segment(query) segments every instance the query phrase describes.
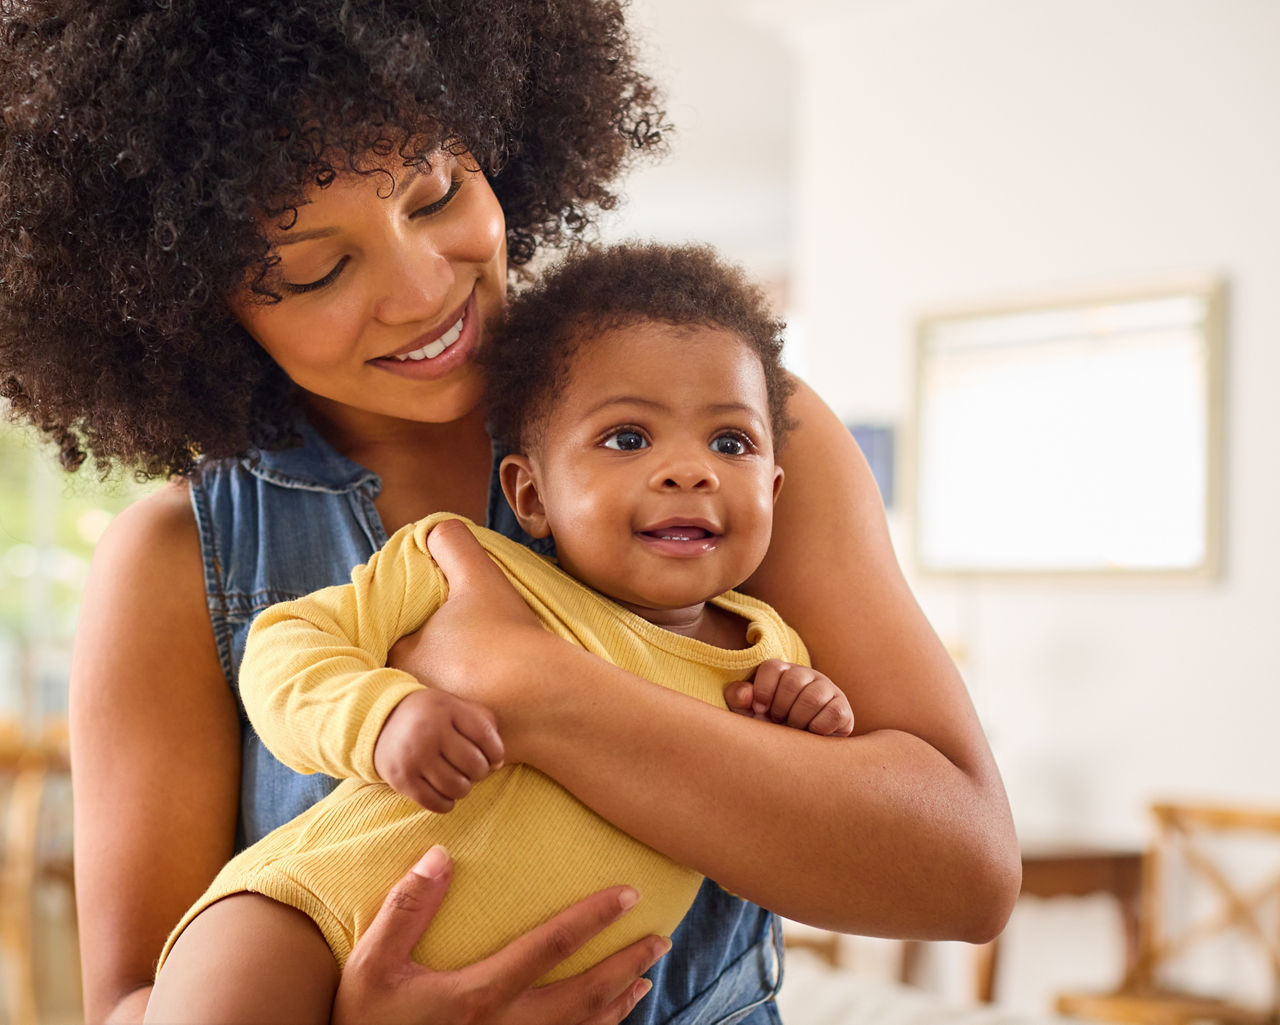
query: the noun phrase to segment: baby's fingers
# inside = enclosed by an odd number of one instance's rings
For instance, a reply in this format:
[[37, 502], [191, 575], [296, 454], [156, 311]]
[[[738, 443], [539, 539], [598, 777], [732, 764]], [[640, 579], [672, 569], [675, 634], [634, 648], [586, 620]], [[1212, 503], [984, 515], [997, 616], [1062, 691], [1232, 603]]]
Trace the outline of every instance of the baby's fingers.
[[848, 701], [844, 694], [833, 687], [835, 693], [810, 720], [807, 727], [809, 732], [822, 736], [845, 737], [852, 735], [854, 723], [854, 716]]
[[754, 692], [752, 683], [748, 681], [737, 681], [727, 685], [724, 691], [725, 702], [729, 710], [738, 714], [752, 716]]
[[466, 737], [455, 732], [445, 737], [440, 750], [440, 762], [436, 769], [437, 775], [426, 773], [437, 785], [444, 784], [442, 791], [455, 798], [466, 796], [472, 785], [481, 781], [492, 771], [489, 760], [483, 752]]
[[[428, 811], [442, 814], [451, 811], [456, 803], [456, 798], [442, 792], [427, 774], [423, 773], [407, 778], [392, 786], [396, 791]], [[431, 775], [438, 776], [438, 772]]]
[[769, 716], [776, 697], [780, 677], [789, 668], [789, 664], [776, 659], [770, 659], [760, 664], [753, 677], [753, 693], [751, 711], [756, 718], [764, 718]]
[[821, 675], [808, 667], [786, 663], [779, 663], [780, 667], [776, 685], [768, 711], [768, 717], [777, 723], [804, 728], [826, 699], [818, 700], [816, 695], [810, 695], [806, 701], [805, 695], [812, 682]]
[[[463, 702], [453, 709], [452, 724], [462, 740], [472, 745], [474, 749], [485, 762], [483, 770], [477, 775], [467, 773], [476, 781], [502, 765], [505, 757], [504, 745], [497, 727], [496, 717], [488, 707], [472, 702]], [[465, 768], [454, 761], [459, 769]]]

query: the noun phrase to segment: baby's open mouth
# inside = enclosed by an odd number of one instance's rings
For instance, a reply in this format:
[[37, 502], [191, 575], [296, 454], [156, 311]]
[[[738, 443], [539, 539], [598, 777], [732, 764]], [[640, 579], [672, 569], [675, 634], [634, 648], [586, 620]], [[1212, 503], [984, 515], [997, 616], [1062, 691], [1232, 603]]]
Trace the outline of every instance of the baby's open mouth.
[[641, 531], [642, 536], [653, 538], [658, 540], [675, 541], [689, 541], [704, 540], [715, 536], [712, 532], [700, 527], [692, 526], [670, 526], [652, 530]]

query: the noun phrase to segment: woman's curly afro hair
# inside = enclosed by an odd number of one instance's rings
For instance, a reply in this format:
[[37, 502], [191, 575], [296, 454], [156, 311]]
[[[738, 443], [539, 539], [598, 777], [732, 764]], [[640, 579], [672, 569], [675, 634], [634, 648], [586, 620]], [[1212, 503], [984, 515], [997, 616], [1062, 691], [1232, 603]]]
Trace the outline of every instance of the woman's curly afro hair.
[[495, 439], [510, 451], [525, 451], [536, 443], [557, 394], [563, 390], [577, 352], [614, 330], [643, 321], [655, 321], [677, 327], [719, 328], [734, 335], [759, 358], [765, 378], [773, 446], [779, 449], [792, 425], [786, 405], [796, 386], [781, 364], [784, 323], [776, 318], [762, 290], [750, 282], [741, 269], [724, 261], [710, 246], [626, 243], [606, 247], [582, 246], [510, 301], [502, 324], [486, 344], [478, 359], [487, 377], [489, 428]]
[[651, 82], [636, 68], [620, 0], [96, 0], [0, 0], [0, 392], [14, 416], [36, 424], [59, 444], [63, 465], [73, 470], [91, 453], [102, 469], [119, 462], [150, 476], [191, 472], [196, 456], [223, 457], [288, 443], [297, 407], [290, 382], [231, 316], [226, 300], [247, 279], [263, 282], [272, 259], [257, 223], [262, 214], [289, 211], [308, 187], [325, 184], [371, 155], [423, 164], [442, 146], [467, 146], [489, 178], [507, 219], [509, 260], [519, 267], [543, 244], [564, 244], [616, 201], [609, 184], [634, 152], [659, 147], [662, 117]]

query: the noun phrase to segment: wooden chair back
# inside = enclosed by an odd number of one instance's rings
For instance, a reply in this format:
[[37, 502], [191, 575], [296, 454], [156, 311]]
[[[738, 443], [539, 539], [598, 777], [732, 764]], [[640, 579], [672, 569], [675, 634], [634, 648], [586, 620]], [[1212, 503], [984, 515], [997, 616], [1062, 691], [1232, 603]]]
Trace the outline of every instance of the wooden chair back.
[[14, 724], [0, 722], [0, 966], [5, 1016], [10, 1025], [34, 1025], [38, 1020], [34, 950], [35, 933], [32, 900], [36, 883], [49, 874], [70, 885], [72, 878], [69, 864], [48, 861], [39, 846], [39, 826], [49, 778], [68, 771], [66, 731], [59, 723], [39, 738], [32, 738]]
[[[1256, 1025], [1280, 1022], [1280, 810], [1217, 804], [1163, 802], [1152, 805], [1153, 835], [1143, 866], [1138, 954], [1117, 991], [1105, 994], [1064, 994], [1057, 1000], [1060, 1012], [1101, 1021], [1175, 1025], [1204, 1021]], [[1225, 992], [1246, 975], [1248, 993]]]

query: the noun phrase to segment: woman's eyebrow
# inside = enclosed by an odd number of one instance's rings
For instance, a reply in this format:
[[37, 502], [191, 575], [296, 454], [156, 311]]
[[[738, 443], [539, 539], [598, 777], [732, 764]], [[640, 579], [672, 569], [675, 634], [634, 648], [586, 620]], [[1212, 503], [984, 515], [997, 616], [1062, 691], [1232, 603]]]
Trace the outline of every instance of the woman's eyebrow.
[[274, 246], [278, 248], [315, 239], [331, 237], [339, 232], [336, 227], [322, 227], [314, 229], [292, 233], [292, 232], [270, 237], [269, 242]]
[[[282, 229], [278, 235], [269, 236], [268, 241], [277, 248], [306, 241], [330, 237], [338, 233], [338, 228], [330, 226], [295, 232], [292, 228]], [[420, 164], [408, 165], [403, 176], [398, 177], [391, 195], [400, 194], [426, 172]], [[309, 200], [303, 200], [296, 205], [309, 205]]]

